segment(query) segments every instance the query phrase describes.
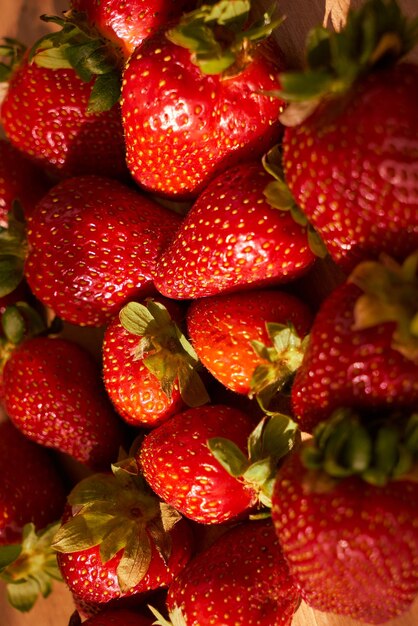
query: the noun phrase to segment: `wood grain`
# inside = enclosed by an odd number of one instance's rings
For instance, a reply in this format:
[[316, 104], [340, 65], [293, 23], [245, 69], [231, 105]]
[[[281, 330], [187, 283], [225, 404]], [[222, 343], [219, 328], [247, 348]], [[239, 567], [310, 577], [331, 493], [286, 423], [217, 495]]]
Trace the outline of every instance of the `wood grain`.
[[[304, 42], [308, 31], [312, 26], [322, 23], [327, 8], [331, 8], [331, 1], [336, 3], [332, 17], [332, 23], [337, 26], [342, 17], [346, 0], [281, 0], [280, 8], [286, 19], [280, 30], [278, 38], [291, 64], [298, 65], [302, 62]], [[1, 20], [0, 35], [18, 38], [29, 46], [48, 29], [48, 25], [38, 19], [41, 14], [57, 14], [69, 7], [65, 0], [1, 0]], [[55, 583], [53, 592], [47, 600], [40, 599], [29, 614], [20, 614], [7, 604], [5, 586], [0, 582], [0, 626], [67, 626], [69, 618], [74, 609], [71, 595], [63, 583]], [[302, 603], [293, 621], [292, 626], [361, 626], [358, 622], [339, 616], [326, 614], [314, 611]], [[409, 613], [396, 620], [388, 622], [386, 626], [418, 626], [418, 599]], [[418, 16], [418, 0], [400, 0], [401, 5], [410, 16]], [[418, 49], [410, 56], [418, 61]], [[352, 7], [360, 3], [352, 0]]]

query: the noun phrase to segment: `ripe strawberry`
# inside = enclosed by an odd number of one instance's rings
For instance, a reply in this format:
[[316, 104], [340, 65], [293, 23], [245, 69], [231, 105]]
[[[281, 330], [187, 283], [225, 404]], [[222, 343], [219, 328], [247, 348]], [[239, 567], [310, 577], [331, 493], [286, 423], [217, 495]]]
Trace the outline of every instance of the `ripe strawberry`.
[[188, 523], [172, 508], [160, 502], [153, 492], [146, 489], [144, 481], [139, 474], [136, 462], [130, 458], [112, 466], [113, 473], [96, 474], [83, 480], [75, 486], [68, 498], [69, 506], [52, 546], [58, 551], [58, 564], [65, 582], [76, 597], [90, 603], [108, 603], [116, 599], [137, 599], [139, 604], [147, 592], [168, 586], [189, 560], [192, 547], [192, 534]]
[[318, 422], [329, 417], [334, 410], [341, 406], [384, 408], [392, 405], [405, 408], [415, 408], [418, 402], [418, 337], [414, 328], [418, 299], [418, 252], [400, 266], [386, 258], [382, 263], [364, 262], [357, 267], [350, 279], [334, 290], [322, 305], [314, 320], [303, 361], [296, 374], [291, 393], [294, 414], [302, 430], [310, 432]]
[[[90, 618], [83, 622], [86, 626], [151, 626], [154, 622], [153, 617], [146, 617], [140, 613], [127, 609], [114, 609], [110, 610], [106, 610], [97, 615]], [[81, 626], [81, 620], [77, 613], [70, 618], [69, 626]]]
[[418, 244], [418, 189], [417, 185], [418, 125], [415, 103], [418, 99], [418, 65], [408, 62], [396, 63], [417, 41], [416, 20], [406, 20], [395, 0], [370, 0], [356, 12], [351, 13], [346, 27], [341, 33], [333, 33], [321, 27], [311, 34], [311, 47], [307, 50], [308, 66], [307, 71], [280, 75], [284, 90], [279, 95], [292, 103], [281, 120], [288, 125], [283, 140], [283, 162], [287, 183], [298, 204], [321, 236], [334, 260], [348, 272], [361, 260], [377, 257], [380, 252], [386, 252], [399, 260], [416, 249]]
[[95, 174], [128, 180], [128, 175], [125, 162], [125, 149], [119, 105], [115, 105], [111, 110], [99, 113], [86, 111], [92, 87], [80, 79], [73, 69], [50, 69], [29, 61], [26, 55], [21, 62], [12, 72], [6, 94], [1, 107], [0, 116], [7, 138], [18, 149], [56, 177], [61, 178], [84, 174]]
[[23, 526], [31, 521], [37, 529], [42, 529], [61, 517], [64, 507], [66, 496], [65, 486], [57, 470], [57, 466], [49, 452], [28, 439], [9, 420], [0, 423], [0, 545], [15, 543], [21, 540]]
[[315, 258], [308, 245], [305, 229], [295, 223], [289, 213], [275, 209], [268, 202], [263, 193], [270, 179], [260, 161], [243, 162], [217, 176], [198, 197], [169, 245], [158, 260], [155, 276], [155, 285], [162, 294], [168, 297], [182, 299], [197, 298], [250, 287], [262, 287], [290, 281], [305, 272], [312, 264]]
[[235, 294], [214, 296], [196, 300], [191, 303], [187, 313], [187, 326], [190, 339], [202, 364], [224, 385], [235, 392], [263, 396], [268, 400], [283, 387], [300, 364], [303, 354], [303, 343], [300, 339], [308, 333], [312, 320], [312, 315], [302, 301], [294, 296], [280, 290], [262, 289], [250, 292], [240, 292]]
[[28, 221], [28, 234], [29, 252], [26, 260], [25, 274], [32, 291], [43, 304], [49, 306], [64, 320], [79, 325], [100, 326], [116, 314], [124, 303], [133, 298], [144, 297], [155, 291], [152, 280], [156, 258], [182, 219], [178, 215], [117, 181], [95, 176], [82, 176], [60, 181], [38, 204], [34, 213]]
[[217, 540], [213, 545], [193, 559], [188, 566], [174, 581], [169, 589], [167, 600], [170, 622], [160, 618], [156, 623], [167, 626], [171, 624], [186, 624], [190, 626], [208, 626], [212, 624], [220, 624], [224, 626], [251, 625], [258, 626], [290, 626], [295, 612], [299, 604], [299, 594], [291, 578], [270, 520], [248, 522], [235, 526]]
[[[237, 409], [222, 405], [210, 405], [186, 410], [168, 419], [145, 436], [136, 457], [146, 480], [156, 494], [187, 517], [197, 522], [207, 524], [217, 524], [245, 516], [264, 505], [269, 506], [270, 477], [274, 474], [278, 459], [289, 451], [293, 444], [292, 426], [286, 418], [279, 416], [274, 420], [264, 420], [254, 429], [253, 421], [248, 415]], [[245, 453], [248, 447], [248, 458]]]
[[42, 445], [59, 450], [93, 468], [107, 467], [117, 458], [119, 446], [124, 444], [125, 435], [122, 422], [113, 410], [102, 386], [100, 372], [95, 362], [88, 352], [73, 342], [61, 338], [35, 337], [26, 340], [14, 350], [4, 367], [3, 375], [4, 385], [4, 403], [7, 413], [17, 428], [30, 439]]
[[126, 421], [133, 425], [147, 427], [155, 426], [187, 406], [203, 404], [209, 399], [196, 371], [198, 360], [196, 354], [179, 327], [183, 317], [181, 309], [175, 302], [161, 298], [157, 301], [149, 299], [143, 303], [131, 302], [121, 309], [120, 313], [111, 322], [105, 331], [103, 343], [103, 378], [107, 392], [119, 414]]
[[248, 25], [250, 2], [231, 3], [226, 0], [221, 0], [212, 5], [207, 4], [187, 14], [176, 24], [170, 24], [144, 40], [131, 56], [124, 70], [123, 77], [121, 106], [126, 143], [128, 166], [134, 179], [147, 190], [166, 197], [190, 199], [195, 197], [215, 174], [245, 159], [258, 157], [276, 142], [282, 131], [278, 118], [282, 108], [281, 100], [265, 93], [279, 88], [277, 75], [282, 66], [280, 54], [273, 60], [260, 40], [273, 31], [279, 21], [269, 12], [264, 13], [265, 23], [244, 30], [244, 25]]
[[344, 410], [335, 414], [332, 421], [322, 423], [313, 439], [288, 458], [278, 471], [273, 494], [272, 517], [280, 543], [292, 574], [304, 600], [314, 609], [348, 616], [363, 623], [382, 624], [408, 610], [418, 592], [418, 572], [416, 565], [418, 542], [418, 528], [416, 522], [416, 507], [418, 488], [413, 466], [417, 459], [417, 433], [418, 415], [411, 416], [404, 437], [401, 433], [402, 415], [386, 415], [389, 421], [381, 423], [382, 412], [374, 415], [373, 431], [369, 430], [372, 414], [367, 410], [355, 416]]

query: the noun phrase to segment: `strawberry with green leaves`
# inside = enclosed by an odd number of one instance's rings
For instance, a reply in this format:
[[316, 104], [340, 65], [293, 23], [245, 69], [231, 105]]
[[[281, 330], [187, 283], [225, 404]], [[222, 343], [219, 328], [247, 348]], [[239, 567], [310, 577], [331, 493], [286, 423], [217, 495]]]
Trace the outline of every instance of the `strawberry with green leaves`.
[[394, 406], [413, 409], [418, 404], [418, 252], [406, 259], [402, 265], [387, 257], [378, 261], [360, 262], [348, 280], [334, 290], [322, 304], [311, 327], [310, 338], [302, 363], [297, 372], [291, 390], [293, 411], [301, 429], [310, 432], [318, 422], [328, 418], [332, 411], [341, 406], [364, 407], [376, 409]]
[[286, 179], [293, 196], [308, 219], [319, 233], [335, 261], [348, 272], [361, 260], [377, 257], [380, 252], [386, 252], [399, 260], [416, 249], [418, 244], [418, 189], [417, 185], [418, 127], [416, 108], [418, 97], [418, 65], [411, 62], [398, 62], [418, 41], [418, 19], [406, 19], [395, 0], [369, 0], [360, 9], [349, 14], [347, 26], [340, 32], [335, 33], [320, 27], [312, 31], [308, 40], [305, 70], [281, 74], [282, 88], [277, 94], [290, 103], [281, 119], [286, 126], [283, 143], [283, 163]]
[[215, 404], [188, 409], [175, 415], [158, 426], [145, 436], [136, 456], [144, 476], [153, 491], [167, 503], [195, 522], [206, 524], [217, 524], [246, 517], [261, 510], [270, 503], [271, 480], [275, 473], [278, 460], [291, 449], [297, 435], [292, 421], [281, 415], [263, 419], [255, 428], [252, 418], [241, 410], [225, 405]]
[[128, 166], [135, 181], [149, 191], [162, 196], [187, 199], [195, 198], [215, 174], [243, 160], [260, 156], [277, 141], [282, 131], [278, 116], [282, 109], [282, 101], [266, 93], [280, 88], [277, 76], [283, 66], [279, 52], [272, 56], [263, 43], [280, 21], [271, 10], [267, 10], [259, 22], [250, 23], [250, 1], [232, 2], [222, 0], [212, 4], [205, 4], [146, 38], [130, 57], [123, 73], [121, 108], [125, 134]]
[[[147, 296], [156, 291], [153, 284], [154, 268], [157, 258], [182, 220], [179, 215], [161, 206], [143, 194], [115, 180], [96, 176], [81, 176], [64, 180], [53, 187], [37, 206], [27, 225], [27, 239], [29, 248], [24, 267], [25, 276], [35, 296], [64, 320], [80, 326], [101, 326], [111, 319], [128, 300]], [[22, 244], [17, 239], [16, 246], [17, 250]]]
[[167, 598], [167, 605], [170, 622], [154, 611], [159, 620], [153, 623], [163, 626], [209, 626], [215, 624], [226, 626], [251, 625], [258, 626], [290, 626], [295, 612], [299, 605], [299, 593], [291, 578], [271, 521], [272, 520], [245, 522], [230, 529], [207, 549], [196, 556], [170, 586]]
[[181, 330], [183, 312], [176, 302], [161, 298], [157, 300], [149, 299], [143, 302], [131, 302], [122, 308], [119, 314], [110, 323], [106, 329], [103, 341], [103, 378], [107, 392], [119, 414], [126, 421], [134, 426], [153, 427], [187, 406], [196, 406], [206, 403], [209, 399], [202, 382], [197, 372], [198, 357]]
[[291, 573], [303, 599], [314, 609], [346, 616], [370, 624], [382, 624], [408, 611], [418, 592], [418, 571], [416, 565], [418, 534], [416, 511], [418, 488], [416, 477], [418, 454], [418, 415], [403, 411], [357, 411], [344, 407], [333, 414], [332, 418], [318, 426], [313, 438], [287, 458], [277, 473], [272, 502], [272, 516], [276, 531]]
[[154, 281], [159, 291], [167, 297], [181, 299], [194, 299], [249, 288], [257, 288], [290, 282], [305, 273], [313, 264], [315, 257], [309, 246], [306, 229], [295, 222], [289, 212], [275, 209], [267, 199], [264, 192], [271, 179], [260, 161], [245, 161], [218, 175], [197, 198], [172, 240], [158, 260]]

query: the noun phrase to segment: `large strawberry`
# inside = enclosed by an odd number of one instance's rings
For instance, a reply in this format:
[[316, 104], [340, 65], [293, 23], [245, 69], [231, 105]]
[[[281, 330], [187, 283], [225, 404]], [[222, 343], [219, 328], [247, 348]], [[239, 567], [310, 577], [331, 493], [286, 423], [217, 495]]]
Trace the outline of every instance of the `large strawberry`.
[[361, 259], [375, 257], [383, 251], [399, 259], [416, 249], [418, 244], [418, 197], [417, 174], [418, 144], [418, 121], [415, 104], [418, 99], [418, 65], [408, 62], [396, 62], [417, 43], [417, 20], [406, 20], [395, 0], [369, 0], [356, 12], [350, 13], [346, 28], [337, 34], [320, 27], [311, 33], [306, 54], [307, 66], [305, 71], [280, 75], [283, 88], [278, 94], [291, 103], [281, 120], [288, 125], [283, 142], [283, 163], [287, 182], [297, 202], [324, 241], [335, 261], [348, 271]]
[[103, 342], [103, 378], [107, 392], [118, 412], [131, 425], [148, 427], [155, 426], [188, 405], [195, 406], [205, 403], [209, 399], [197, 373], [198, 357], [180, 329], [183, 314], [176, 302], [161, 298], [157, 300], [148, 299], [144, 302], [131, 302], [121, 309], [120, 313], [111, 322], [106, 329]]
[[418, 252], [407, 259], [402, 266], [386, 258], [379, 262], [364, 262], [359, 264], [349, 280], [334, 290], [321, 306], [312, 325], [309, 342], [301, 365], [296, 374], [291, 393], [294, 413], [302, 430], [311, 431], [318, 422], [326, 418], [339, 406], [382, 408], [392, 405], [407, 408], [415, 408], [418, 402], [418, 332], [416, 328], [416, 321], [418, 302]]
[[13, 423], [30, 439], [45, 446], [59, 450], [93, 468], [106, 468], [117, 459], [119, 446], [125, 444], [125, 433], [122, 422], [115, 412], [105, 393], [97, 364], [86, 350], [75, 343], [61, 338], [35, 337], [26, 340], [14, 350], [4, 367], [3, 375], [5, 408]]
[[160, 292], [168, 297], [181, 299], [198, 298], [225, 292], [285, 283], [301, 275], [312, 265], [315, 258], [309, 247], [305, 229], [296, 223], [289, 213], [273, 208], [264, 196], [264, 191], [271, 178], [260, 161], [245, 161], [217, 176], [197, 198], [172, 241], [159, 259], [156, 267], [155, 284]]
[[221, 624], [225, 626], [251, 625], [258, 626], [290, 626], [299, 603], [299, 594], [291, 578], [271, 521], [246, 522], [231, 529], [216, 541], [213, 545], [193, 559], [188, 566], [174, 581], [170, 587], [167, 598], [167, 605], [171, 622], [166, 620], [156, 614], [160, 619], [155, 623], [163, 626], [187, 624], [189, 626], [209, 626], [213, 624]]
[[400, 412], [373, 414], [369, 411], [355, 412], [345, 409], [334, 414], [332, 420], [321, 424], [313, 439], [289, 457], [279, 470], [274, 487], [272, 515], [280, 543], [292, 574], [304, 600], [315, 609], [348, 616], [365, 623], [382, 624], [408, 610], [418, 592], [418, 574], [416, 556], [418, 547], [417, 506], [418, 487], [416, 479], [418, 416]]
[[144, 297], [155, 291], [152, 280], [156, 259], [181, 221], [179, 215], [162, 207], [142, 194], [114, 180], [93, 176], [84, 176], [62, 180], [45, 195], [28, 221], [28, 237], [29, 251], [25, 266], [25, 275], [33, 292], [43, 304], [48, 305], [63, 319], [77, 325], [100, 326], [116, 314], [125, 302], [136, 297]]
[[250, 1], [232, 2], [222, 0], [213, 4], [204, 4], [197, 10], [187, 14], [176, 24], [170, 24], [145, 40], [130, 57], [123, 73], [121, 108], [126, 141], [128, 166], [135, 180], [146, 189], [167, 197], [188, 198], [195, 197], [215, 174], [244, 159], [259, 156], [275, 143], [281, 132], [281, 123], [277, 120], [283, 104], [266, 92], [280, 88], [277, 76], [282, 66], [280, 53], [272, 56], [260, 40], [272, 32], [278, 21], [269, 11], [264, 13], [264, 22], [248, 25]]

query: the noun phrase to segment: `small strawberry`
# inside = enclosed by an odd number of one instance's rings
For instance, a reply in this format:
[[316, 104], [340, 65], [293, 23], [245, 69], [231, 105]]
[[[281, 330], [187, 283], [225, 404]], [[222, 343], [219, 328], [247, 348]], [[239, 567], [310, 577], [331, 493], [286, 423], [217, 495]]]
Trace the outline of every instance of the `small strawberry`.
[[[90, 618], [82, 623], [86, 626], [151, 626], [155, 622], [151, 615], [147, 617], [133, 610], [125, 609], [111, 609], [103, 611], [97, 615]], [[74, 614], [71, 619], [68, 626], [81, 626], [82, 622], [78, 614]]]
[[68, 497], [69, 507], [52, 545], [58, 552], [58, 562], [63, 578], [73, 594], [87, 602], [106, 603], [116, 599], [137, 599], [141, 602], [145, 593], [168, 586], [190, 559], [192, 544], [192, 535], [189, 525], [175, 510], [161, 502], [145, 485], [134, 460], [126, 459], [112, 466], [112, 473], [95, 474], [83, 480], [75, 486]]
[[225, 386], [238, 393], [264, 396], [267, 401], [282, 388], [299, 366], [303, 356], [303, 337], [308, 333], [312, 320], [312, 315], [302, 301], [292, 295], [280, 290], [263, 289], [240, 293], [215, 296], [194, 300], [187, 311], [187, 326], [190, 339], [202, 364]]
[[382, 624], [407, 611], [418, 593], [418, 571], [416, 565], [418, 534], [416, 507], [418, 492], [416, 469], [418, 457], [418, 414], [357, 411], [342, 409], [335, 413], [330, 420], [319, 425], [313, 437], [283, 463], [277, 474], [272, 501], [272, 515], [277, 534], [292, 575], [305, 601], [316, 610], [348, 616], [363, 623]]
[[201, 626], [209, 626], [215, 624], [225, 626], [251, 625], [258, 626], [290, 626], [295, 612], [299, 604], [299, 594], [291, 578], [271, 521], [272, 520], [246, 522], [232, 528], [215, 542], [212, 546], [194, 558], [187, 567], [174, 581], [170, 587], [167, 598], [167, 605], [171, 622], [154, 613], [160, 619], [155, 623], [164, 626], [174, 625]]
[[314, 30], [308, 40], [307, 67], [304, 71], [281, 74], [282, 90], [277, 94], [291, 103], [280, 120], [287, 125], [283, 142], [283, 164], [287, 182], [296, 201], [322, 238], [334, 260], [348, 273], [361, 260], [378, 257], [381, 252], [386, 252], [399, 260], [416, 249], [418, 244], [418, 188], [417, 184], [418, 126], [415, 103], [418, 99], [418, 65], [411, 62], [396, 62], [418, 42], [417, 19], [406, 19], [396, 0], [369, 0], [359, 10], [350, 12], [346, 28], [336, 33], [321, 27]]
[[122, 422], [114, 411], [102, 385], [100, 371], [96, 363], [88, 352], [75, 343], [65, 339], [48, 337], [34, 337], [26, 340], [14, 350], [4, 367], [3, 375], [4, 389], [4, 403], [7, 413], [17, 428], [30, 439], [42, 445], [59, 450], [93, 468], [107, 467], [117, 458], [119, 446], [124, 444], [125, 434]]
[[198, 359], [192, 347], [180, 329], [183, 314], [176, 302], [162, 299], [156, 300], [149, 299], [143, 303], [131, 302], [122, 308], [118, 316], [113, 319], [105, 331], [103, 343], [103, 378], [107, 392], [119, 414], [126, 421], [134, 426], [153, 427], [187, 406], [197, 406], [208, 401], [208, 396], [196, 371]]
[[28, 221], [27, 235], [29, 250], [25, 266], [25, 276], [35, 296], [64, 320], [78, 325], [101, 326], [118, 312], [122, 305], [129, 300], [138, 297], [144, 297], [156, 291], [152, 280], [156, 259], [181, 221], [180, 216], [156, 203], [142, 194], [114, 180], [93, 176], [82, 176], [61, 181], [46, 194]]
[[310, 432], [318, 422], [328, 418], [332, 411], [341, 406], [368, 407], [375, 409], [396, 406], [408, 409], [416, 407], [418, 402], [418, 332], [416, 323], [418, 302], [418, 253], [414, 253], [401, 265], [385, 257], [381, 262], [364, 262], [359, 264], [348, 280], [334, 290], [321, 306], [312, 325], [309, 342], [301, 365], [297, 371], [291, 391], [293, 411], [301, 429]]
[[66, 491], [64, 483], [57, 470], [57, 466], [49, 452], [28, 439], [8, 420], [0, 423], [0, 545], [20, 542], [24, 525], [28, 523], [33, 523], [37, 529], [42, 529], [62, 516], [66, 497]]
[[280, 21], [268, 10], [259, 23], [249, 24], [250, 1], [232, 2], [221, 0], [213, 4], [206, 4], [182, 17], [178, 23], [168, 25], [146, 39], [130, 57], [123, 73], [121, 108], [126, 142], [128, 166], [134, 179], [144, 188], [158, 195], [175, 198], [194, 198], [215, 174], [243, 160], [260, 156], [277, 141], [282, 131], [278, 118], [282, 108], [281, 101], [265, 92], [279, 89], [277, 76], [282, 64], [280, 52], [273, 61], [262, 40], [271, 33]]
[[196, 522], [207, 524], [218, 524], [254, 513], [264, 505], [268, 506], [271, 482], [279, 458], [288, 452], [293, 445], [294, 431], [292, 422], [283, 416], [264, 420], [254, 429], [253, 421], [248, 415], [237, 409], [221, 405], [210, 405], [186, 410], [170, 418], [146, 435], [137, 454], [138, 461], [145, 478], [155, 493], [185, 516]]
[[297, 224], [289, 213], [272, 208], [263, 193], [271, 178], [259, 161], [246, 161], [218, 175], [197, 198], [172, 241], [158, 260], [155, 276], [155, 285], [162, 294], [168, 297], [181, 299], [198, 298], [225, 292], [260, 287], [288, 282], [303, 274], [313, 263], [315, 258], [309, 247], [305, 229]]

